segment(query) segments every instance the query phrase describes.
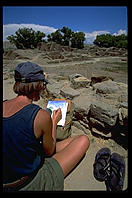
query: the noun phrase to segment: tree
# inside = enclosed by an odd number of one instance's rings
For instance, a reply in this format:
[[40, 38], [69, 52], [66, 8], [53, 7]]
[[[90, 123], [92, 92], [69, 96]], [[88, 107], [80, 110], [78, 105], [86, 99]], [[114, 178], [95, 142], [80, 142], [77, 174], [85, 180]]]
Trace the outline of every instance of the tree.
[[62, 29], [55, 31], [57, 32], [52, 33], [47, 36], [48, 37], [48, 41], [52, 41], [62, 45], [69, 46], [71, 43], [71, 47], [76, 48], [82, 49], [84, 47], [84, 43], [83, 43], [85, 39], [85, 34], [82, 32], [78, 32], [74, 33], [72, 30], [67, 27], [64, 26]]
[[73, 34], [72, 30], [67, 27], [64, 26], [61, 30], [61, 31], [63, 34], [62, 41], [63, 45], [68, 46], [69, 46], [69, 44], [72, 38], [72, 34]]
[[34, 48], [36, 48], [38, 43], [43, 41], [44, 42], [46, 41], [43, 39], [45, 36], [46, 35], [42, 32], [38, 31], [36, 32], [34, 32]]
[[96, 39], [94, 40], [94, 44], [99, 46], [100, 47], [109, 47], [113, 46], [113, 42], [112, 35], [108, 34], [103, 34], [101, 35], [97, 35]]
[[[15, 32], [16, 36], [12, 35], [7, 37], [7, 39], [19, 49], [36, 48], [38, 43], [43, 42], [47, 42], [44, 40], [45, 34], [45, 33], [39, 31], [35, 32], [32, 28], [25, 28], [21, 29], [17, 29], [19, 30]], [[82, 49], [84, 46], [85, 34], [82, 32], [78, 32], [74, 33], [72, 30], [67, 27], [64, 26], [62, 29], [59, 29], [52, 33], [47, 35], [47, 40], [48, 42], [52, 41], [62, 45], [68, 46], [72, 46], [73, 48], [77, 48]]]
[[73, 32], [71, 41], [72, 45], [70, 45], [74, 48], [76, 48], [80, 49], [84, 48], [85, 34], [82, 32], [77, 32], [75, 33], [74, 34]]
[[60, 30], [59, 29], [54, 32], [48, 35], [47, 34], [48, 40], [48, 42], [51, 41], [55, 42], [59, 44], [62, 44], [62, 36]]
[[42, 42], [44, 37], [45, 37], [45, 34], [44, 33], [39, 31], [35, 32], [32, 28], [24, 28], [20, 29], [19, 27], [18, 31], [15, 32], [16, 35], [15, 36], [13, 35], [7, 37], [7, 41], [8, 39], [12, 44], [16, 44], [14, 45], [19, 49], [35, 48], [37, 47], [37, 43], [40, 42]]
[[127, 40], [127, 36], [125, 34], [121, 34], [123, 35], [114, 36], [114, 46], [118, 47], [119, 48], [127, 48], [127, 44], [128, 44]]
[[97, 36], [93, 43], [98, 46], [101, 47], [114, 47], [123, 48], [127, 48], [127, 36], [123, 34], [121, 35], [116, 36], [114, 35], [107, 34], [103, 34], [101, 35], [97, 35]]

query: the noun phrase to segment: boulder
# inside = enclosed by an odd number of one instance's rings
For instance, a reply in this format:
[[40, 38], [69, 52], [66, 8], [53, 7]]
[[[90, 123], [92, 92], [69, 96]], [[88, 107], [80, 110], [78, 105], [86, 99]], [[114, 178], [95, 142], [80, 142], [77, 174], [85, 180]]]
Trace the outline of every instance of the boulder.
[[119, 108], [119, 123], [122, 125], [126, 125], [128, 122], [128, 109], [123, 107]]
[[64, 85], [63, 81], [62, 83], [58, 82], [56, 82], [54, 81], [54, 82], [47, 84], [47, 91], [54, 97], [58, 97], [60, 93], [60, 90]]
[[88, 135], [89, 133], [90, 135], [91, 130], [90, 132], [89, 128], [87, 128], [81, 123], [79, 122], [81, 121], [73, 121], [72, 127], [73, 126], [77, 128], [77, 132], [78, 130], [78, 129], [82, 131], [84, 133]]
[[70, 75], [69, 78], [72, 84], [71, 83], [71, 87], [75, 89], [79, 88], [86, 87], [89, 85], [90, 85], [91, 80], [90, 80], [83, 76], [79, 74], [74, 74], [76, 75]]
[[93, 127], [91, 130], [92, 134], [96, 136], [103, 137], [101, 138], [107, 139], [112, 137], [112, 134], [110, 133], [106, 133], [108, 132], [99, 130], [98, 129]]
[[93, 85], [93, 88], [96, 89], [96, 93], [109, 94], [117, 93], [119, 91], [119, 87], [118, 87], [116, 82], [109, 80], [108, 81], [100, 82], [102, 83], [97, 83]]
[[92, 96], [88, 95], [81, 95], [79, 96], [74, 98], [73, 101], [73, 102], [75, 106], [75, 112], [78, 112], [78, 114], [82, 114], [83, 112], [84, 116], [88, 115], [90, 108], [90, 107], [92, 100]]
[[96, 84], [94, 83], [98, 83], [109, 80], [113, 80], [113, 78], [112, 77], [104, 76], [97, 76], [95, 75], [91, 77], [91, 85]]
[[86, 87], [89, 85], [90, 85], [91, 80], [88, 79], [82, 76], [83, 77], [80, 77], [73, 79], [72, 83], [72, 87], [75, 89], [79, 88]]
[[108, 104], [101, 101], [96, 100], [92, 102], [90, 108], [90, 113], [91, 117], [92, 117], [110, 126], [114, 126], [116, 123], [118, 115], [118, 108], [117, 108], [113, 106]]
[[64, 98], [69, 99], [73, 99], [75, 97], [80, 95], [80, 92], [73, 89], [69, 86], [66, 86], [60, 89], [60, 93]]
[[82, 77], [82, 75], [77, 73], [75, 74], [73, 74], [69, 75], [69, 81], [72, 82], [75, 78]]
[[73, 102], [75, 106], [75, 110], [74, 115], [75, 119], [80, 121], [80, 120], [87, 124], [88, 124], [87, 116], [88, 116], [90, 108], [90, 106], [94, 97], [93, 94], [93, 89], [92, 91], [91, 87], [87, 88], [83, 88], [79, 89], [80, 93], [80, 95], [74, 98], [73, 98], [72, 102]]
[[92, 126], [92, 127], [101, 128], [99, 129], [104, 128], [105, 128], [105, 124], [102, 122], [101, 122], [98, 120], [94, 118], [90, 117], [89, 119], [90, 123]]
[[[55, 98], [61, 98], [70, 99], [74, 107], [72, 112], [69, 114], [67, 111], [66, 122], [65, 127], [57, 126], [57, 140], [62, 140], [67, 138], [71, 136], [72, 130], [71, 131], [72, 126], [76, 127], [82, 131], [82, 133], [89, 134], [90, 132], [94, 135], [102, 137], [107, 139], [115, 137], [115, 132], [120, 134], [122, 128], [123, 134], [127, 134], [128, 118], [128, 96], [127, 85], [123, 83], [116, 82], [106, 77], [99, 77], [90, 82], [91, 81], [80, 74], [73, 74], [69, 76], [69, 80], [61, 76], [55, 76], [49, 75], [48, 78], [50, 84], [47, 85], [47, 89], [51, 96]], [[127, 135], [124, 136], [127, 138]]]

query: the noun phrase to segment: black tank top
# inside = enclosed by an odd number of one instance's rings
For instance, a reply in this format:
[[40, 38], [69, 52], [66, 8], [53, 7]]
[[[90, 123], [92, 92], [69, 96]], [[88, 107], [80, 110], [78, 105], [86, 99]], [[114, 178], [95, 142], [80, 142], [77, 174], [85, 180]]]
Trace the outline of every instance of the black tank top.
[[28, 175], [32, 173], [38, 169], [41, 163], [41, 152], [42, 147], [39, 140], [35, 137], [34, 132], [34, 125], [33, 127], [35, 117], [37, 113], [37, 112], [42, 108], [37, 105], [33, 104], [29, 104], [13, 115], [7, 118], [3, 118], [3, 180], [4, 178], [3, 183], [9, 183], [14, 181], [24, 176]]

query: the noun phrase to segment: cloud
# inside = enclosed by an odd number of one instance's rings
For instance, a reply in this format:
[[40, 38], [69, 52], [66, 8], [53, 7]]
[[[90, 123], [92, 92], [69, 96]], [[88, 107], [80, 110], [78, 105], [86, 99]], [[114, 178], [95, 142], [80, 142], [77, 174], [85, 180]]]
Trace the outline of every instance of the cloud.
[[[89, 43], [92, 44], [94, 40], [95, 40], [97, 35], [106, 34], [111, 34], [109, 31], [103, 30], [101, 31], [94, 31], [90, 33], [85, 33], [85, 39], [86, 37], [85, 43]], [[127, 35], [127, 30], [125, 30], [119, 29], [121, 30], [117, 30], [119, 31], [112, 34], [112, 35], [118, 36], [119, 35], [123, 34]]]
[[105, 31], [94, 31], [90, 33], [85, 33], [85, 35], [86, 41], [84, 42], [89, 43], [93, 43], [94, 39], [95, 40], [97, 35], [106, 34], [110, 34], [110, 32], [103, 30]]
[[3, 25], [3, 40], [8, 40], [6, 39], [7, 37], [7, 36], [11, 35], [15, 35], [15, 33], [20, 27], [20, 29], [23, 28], [31, 28], [35, 31], [40, 31], [45, 33], [46, 35], [51, 34], [51, 33], [56, 31], [58, 29], [52, 28], [54, 27], [44, 26], [33, 24], [5, 24], [7, 25]]
[[120, 31], [119, 29], [117, 33], [113, 33], [113, 35], [117, 36], [123, 34], [127, 35], [127, 31], [125, 30], [120, 29]]
[[[51, 34], [51, 33], [57, 31], [55, 30], [58, 30], [53, 27], [45, 26], [34, 24], [5, 24], [7, 25], [3, 25], [3, 40], [7, 40], [7, 36], [11, 35], [15, 35], [15, 32], [20, 28], [31, 28], [35, 31], [40, 31], [45, 33], [46, 35]], [[109, 31], [103, 30], [99, 30], [101, 31], [94, 31], [90, 33], [89, 32], [85, 32], [85, 39], [86, 37], [85, 43], [87, 43], [92, 44], [94, 40], [95, 40], [97, 35], [106, 34], [111, 34]], [[125, 30], [120, 29], [118, 32], [113, 33], [112, 35], [128, 34], [127, 33], [127, 31]]]

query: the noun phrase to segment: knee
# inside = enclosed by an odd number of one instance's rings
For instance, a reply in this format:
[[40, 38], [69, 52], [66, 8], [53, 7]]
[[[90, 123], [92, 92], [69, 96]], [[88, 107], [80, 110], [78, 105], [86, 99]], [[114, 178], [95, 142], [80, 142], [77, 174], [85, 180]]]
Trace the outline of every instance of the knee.
[[81, 143], [83, 147], [85, 150], [86, 151], [87, 151], [90, 145], [90, 141], [88, 137], [89, 136], [83, 135], [81, 135], [80, 138]]

